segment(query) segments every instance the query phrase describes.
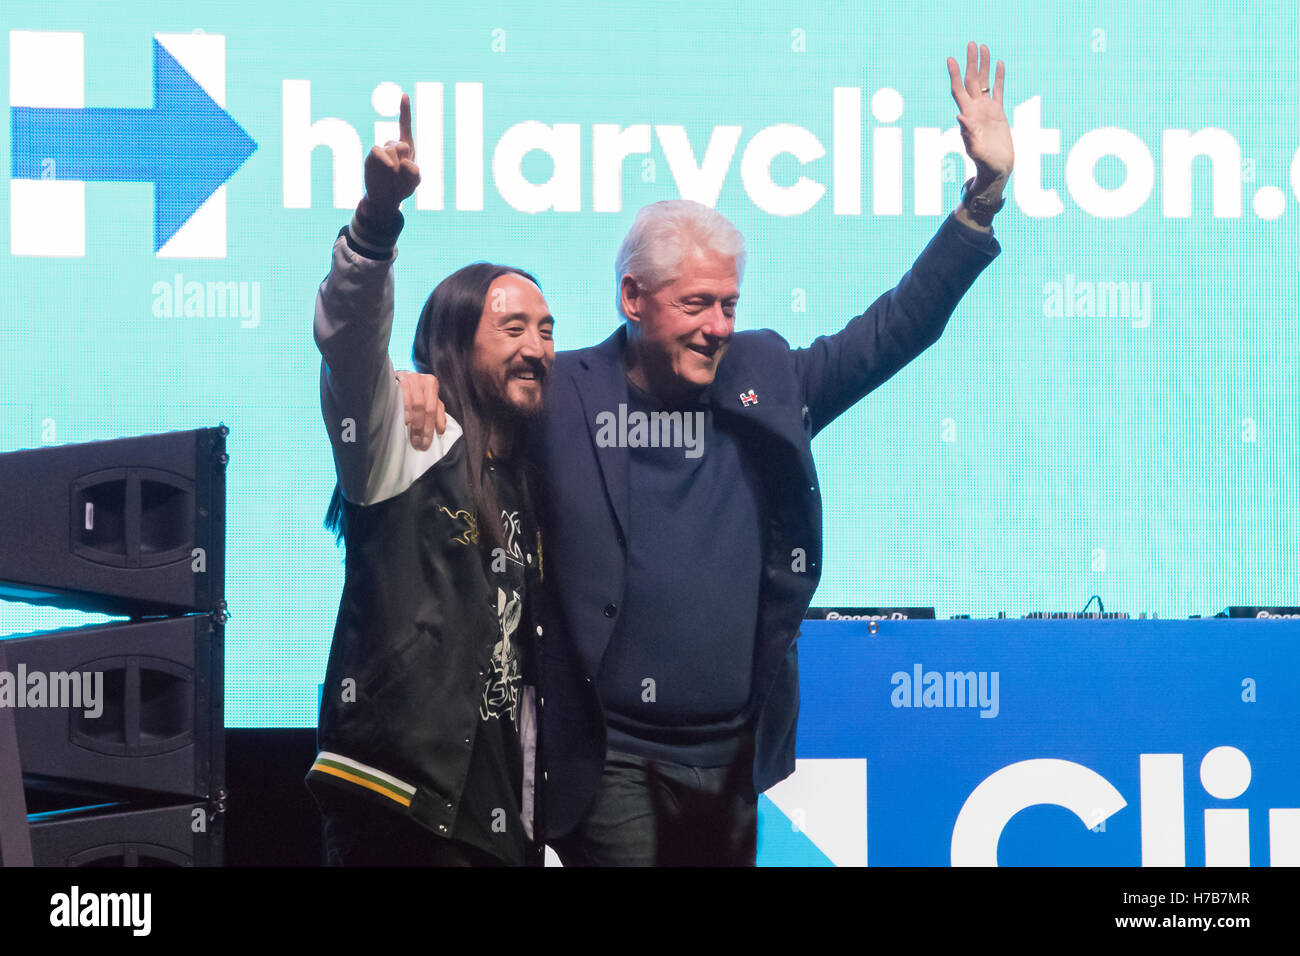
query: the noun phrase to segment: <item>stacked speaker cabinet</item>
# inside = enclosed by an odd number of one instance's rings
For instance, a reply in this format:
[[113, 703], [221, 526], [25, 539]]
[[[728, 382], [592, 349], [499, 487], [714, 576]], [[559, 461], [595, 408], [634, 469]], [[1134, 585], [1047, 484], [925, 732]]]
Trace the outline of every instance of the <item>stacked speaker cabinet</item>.
[[75, 866], [220, 865], [225, 799], [223, 711], [226, 434], [222, 427], [0, 454], [0, 598], [91, 611], [125, 618], [111, 623], [0, 639], [0, 865]]

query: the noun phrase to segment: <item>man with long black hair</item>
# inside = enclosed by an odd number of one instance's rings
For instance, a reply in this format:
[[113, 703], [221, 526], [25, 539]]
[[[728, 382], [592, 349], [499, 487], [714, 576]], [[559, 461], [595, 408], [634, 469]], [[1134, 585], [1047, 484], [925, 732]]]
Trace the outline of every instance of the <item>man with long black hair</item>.
[[403, 219], [398, 206], [419, 184], [411, 133], [409, 98], [402, 97], [399, 140], [373, 149], [365, 162], [366, 195], [334, 244], [332, 266], [317, 295], [314, 336], [322, 355], [321, 403], [339, 478], [325, 523], [346, 545], [345, 580], [323, 689], [318, 730], [319, 753], [306, 779], [324, 814], [325, 853], [330, 865], [478, 865], [539, 863], [541, 849], [532, 832], [533, 712], [531, 646], [541, 567], [540, 539], [531, 517], [532, 480], [517, 448], [541, 408], [543, 386], [553, 360], [552, 317], [532, 275], [510, 267], [477, 262], [446, 277], [430, 295], [417, 325], [412, 352], [416, 369], [437, 376], [445, 412], [441, 433], [421, 451], [410, 446], [404, 421], [402, 388], [387, 353], [394, 309], [392, 267]]

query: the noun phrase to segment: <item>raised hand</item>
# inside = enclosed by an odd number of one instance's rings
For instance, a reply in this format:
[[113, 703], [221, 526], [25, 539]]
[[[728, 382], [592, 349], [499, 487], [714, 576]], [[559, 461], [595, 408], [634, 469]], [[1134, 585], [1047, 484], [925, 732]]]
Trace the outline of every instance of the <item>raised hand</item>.
[[364, 173], [366, 196], [371, 206], [377, 211], [396, 212], [402, 201], [414, 192], [420, 181], [419, 169], [414, 160], [414, 146], [411, 127], [410, 98], [404, 93], [401, 98], [399, 124], [399, 140], [372, 147], [365, 160]]
[[968, 44], [965, 79], [961, 77], [956, 59], [949, 57], [947, 61], [953, 98], [960, 110], [958, 118], [966, 151], [977, 167], [977, 186], [981, 187], [996, 181], [1004, 182], [1011, 173], [1014, 163], [1014, 151], [1010, 128], [1003, 107], [1004, 62], [998, 60], [994, 82], [990, 88], [989, 79], [991, 58], [988, 46], [978, 46], [973, 41]]

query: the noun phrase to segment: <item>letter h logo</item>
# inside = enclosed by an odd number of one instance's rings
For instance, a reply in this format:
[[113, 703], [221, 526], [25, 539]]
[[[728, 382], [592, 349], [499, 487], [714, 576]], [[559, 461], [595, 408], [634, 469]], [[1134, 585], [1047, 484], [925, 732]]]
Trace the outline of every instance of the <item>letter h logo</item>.
[[9, 34], [11, 144], [10, 221], [12, 255], [82, 258], [85, 254], [87, 181], [152, 183], [154, 196], [153, 249], [158, 258], [224, 258], [226, 254], [226, 201], [224, 184], [258, 146], [225, 110], [225, 36], [202, 34], [155, 34], [153, 40], [153, 105], [145, 108], [85, 107], [84, 33], [13, 30]]

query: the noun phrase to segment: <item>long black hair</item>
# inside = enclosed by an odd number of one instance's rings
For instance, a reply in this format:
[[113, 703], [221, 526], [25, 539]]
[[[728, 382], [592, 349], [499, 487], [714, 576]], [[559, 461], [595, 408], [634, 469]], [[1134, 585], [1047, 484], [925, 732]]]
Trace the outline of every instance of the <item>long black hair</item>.
[[[449, 414], [462, 426], [480, 542], [485, 549], [504, 545], [497, 496], [484, 474], [492, 422], [484, 413], [498, 410], [475, 384], [473, 373], [473, 346], [490, 286], [500, 276], [516, 274], [541, 287], [533, 275], [515, 267], [477, 261], [450, 274], [430, 294], [422, 310], [413, 339], [412, 361], [416, 371], [438, 377], [438, 396]], [[530, 485], [535, 486], [534, 470], [527, 462], [521, 441], [511, 442], [525, 515], [531, 513]], [[341, 489], [337, 483], [323, 524], [336, 535], [336, 542], [346, 541], [346, 517]]]

